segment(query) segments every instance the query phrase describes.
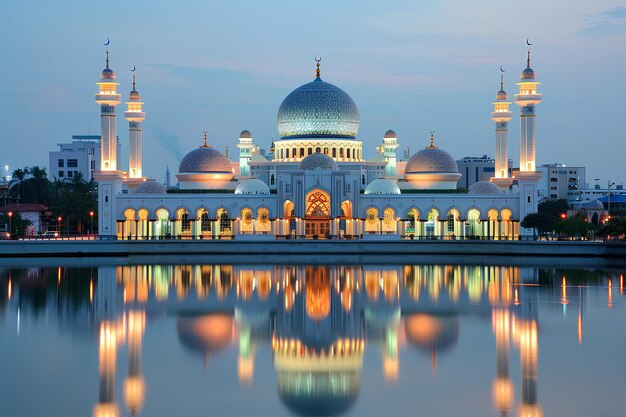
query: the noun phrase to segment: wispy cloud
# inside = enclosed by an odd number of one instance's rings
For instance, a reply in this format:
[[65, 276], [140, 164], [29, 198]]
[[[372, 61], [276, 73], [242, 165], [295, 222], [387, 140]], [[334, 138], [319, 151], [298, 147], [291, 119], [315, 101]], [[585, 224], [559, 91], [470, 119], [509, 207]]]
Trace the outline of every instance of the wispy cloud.
[[154, 68], [160, 69], [173, 76], [184, 78], [192, 81], [213, 82], [230, 82], [235, 83], [248, 81], [253, 78], [252, 74], [244, 71], [238, 71], [238, 70], [190, 66], [181, 66], [170, 64], [160, 64], [152, 63], [147, 65]]
[[614, 36], [626, 34], [626, 7], [619, 7], [610, 9], [589, 17], [589, 25], [587, 28], [583, 29], [578, 32], [581, 35], [592, 38], [598, 38]]

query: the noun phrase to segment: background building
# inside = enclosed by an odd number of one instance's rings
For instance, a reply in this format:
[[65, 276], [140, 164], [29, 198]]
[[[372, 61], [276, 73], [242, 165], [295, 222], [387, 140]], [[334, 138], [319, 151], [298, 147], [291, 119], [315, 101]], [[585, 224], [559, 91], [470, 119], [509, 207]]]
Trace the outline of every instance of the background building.
[[573, 167], [558, 163], [553, 163], [549, 164], [542, 164], [538, 169], [542, 174], [542, 180], [538, 183], [538, 188], [540, 199], [549, 199], [553, 200], [562, 199], [570, 199], [569, 194], [578, 194], [578, 191], [587, 187], [585, 173], [585, 167]]
[[[483, 155], [479, 157], [466, 156], [461, 159], [456, 161], [458, 166], [461, 177], [456, 187], [468, 189], [473, 183], [480, 181], [488, 181], [490, 177], [494, 177], [495, 171], [495, 160], [487, 155]], [[508, 177], [511, 177], [512, 171], [513, 161], [508, 158]]]
[[[93, 170], [100, 170], [100, 135], [72, 135], [72, 143], [59, 143], [59, 151], [49, 151], [48, 177], [52, 180], [55, 178], [62, 180], [69, 178], [73, 178], [79, 171], [86, 181], [91, 181], [93, 174]], [[121, 146], [117, 137], [117, 143], [118, 153], [121, 153]]]

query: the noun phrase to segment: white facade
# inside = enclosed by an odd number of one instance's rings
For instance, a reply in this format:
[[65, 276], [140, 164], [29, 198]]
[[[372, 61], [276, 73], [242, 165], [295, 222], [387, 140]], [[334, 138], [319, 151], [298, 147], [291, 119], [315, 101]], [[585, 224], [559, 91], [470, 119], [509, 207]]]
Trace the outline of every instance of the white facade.
[[570, 199], [570, 195], [579, 194], [579, 190], [587, 189], [586, 178], [586, 171], [585, 167], [575, 167], [557, 163], [543, 164], [537, 169], [542, 173], [542, 179], [538, 186], [540, 198], [544, 198], [553, 200], [560, 199]]
[[[466, 239], [515, 239], [532, 232], [519, 227], [520, 219], [537, 209], [537, 183], [541, 173], [526, 172], [516, 178], [519, 184], [504, 192], [494, 185], [473, 187], [471, 194], [455, 190], [461, 174], [454, 158], [435, 144], [434, 134], [431, 130], [430, 144], [410, 157], [402, 176], [392, 170], [398, 143], [394, 131], [386, 132], [379, 158], [367, 161], [362, 158], [362, 142], [357, 139], [360, 117], [355, 103], [342, 89], [321, 80], [318, 61], [317, 78], [290, 93], [279, 108], [277, 124], [281, 139], [273, 143], [274, 157], [267, 158], [254, 152], [251, 133], [245, 129], [239, 137], [239, 172], [235, 171], [229, 157], [210, 147], [205, 131], [204, 144], [188, 153], [181, 161], [177, 176], [181, 184], [178, 190], [169, 190], [149, 180], [124, 195], [121, 190], [126, 178], [112, 166], [98, 173], [101, 227], [100, 233], [127, 239], [213, 239], [217, 238], [260, 239], [302, 238], [315, 239]], [[107, 141], [112, 125], [107, 122], [101, 141]], [[410, 144], [420, 148], [421, 140]], [[110, 112], [105, 116], [114, 121]]]

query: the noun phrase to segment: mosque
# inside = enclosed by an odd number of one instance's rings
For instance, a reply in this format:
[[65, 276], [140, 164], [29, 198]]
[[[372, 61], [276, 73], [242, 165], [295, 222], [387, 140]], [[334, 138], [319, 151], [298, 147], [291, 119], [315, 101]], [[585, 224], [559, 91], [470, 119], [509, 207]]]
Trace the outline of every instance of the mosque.
[[318, 59], [314, 80], [291, 91], [278, 108], [277, 127], [281, 138], [272, 145], [271, 157], [261, 155], [250, 131], [244, 129], [238, 137], [239, 161], [235, 162], [212, 146], [205, 131], [203, 140], [181, 160], [177, 175], [179, 187], [170, 189], [142, 175], [142, 123], [145, 118], [140, 94], [136, 89], [134, 76], [125, 116], [129, 123], [129, 167], [127, 172], [120, 171], [116, 143], [116, 106], [121, 103], [115, 72], [110, 68], [107, 50], [106, 67], [101, 74], [95, 101], [101, 105], [101, 170], [93, 173], [98, 185], [100, 235], [115, 235], [119, 239], [255, 239], [260, 240], [293, 238], [320, 239], [483, 239], [512, 240], [532, 236], [532, 229], [520, 228], [520, 222], [526, 215], [537, 211], [537, 184], [542, 174], [535, 169], [535, 107], [541, 100], [528, 52], [527, 67], [522, 72], [515, 103], [520, 106], [520, 169], [509, 178], [508, 155], [508, 122], [513, 118], [502, 77], [491, 118], [495, 123], [495, 175], [491, 180], [474, 183], [468, 190], [456, 189], [460, 175], [456, 160], [438, 145], [433, 132], [427, 145], [402, 165], [397, 159], [398, 138], [393, 130], [385, 132], [376, 155], [368, 160], [364, 159], [361, 140], [357, 139], [360, 117], [357, 105], [346, 92], [322, 79]]

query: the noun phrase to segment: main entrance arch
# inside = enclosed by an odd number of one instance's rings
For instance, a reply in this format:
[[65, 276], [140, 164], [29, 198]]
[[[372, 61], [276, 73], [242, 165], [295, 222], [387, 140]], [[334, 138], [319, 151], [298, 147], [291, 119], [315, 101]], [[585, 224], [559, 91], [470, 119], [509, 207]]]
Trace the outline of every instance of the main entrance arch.
[[330, 234], [330, 195], [324, 191], [319, 189], [314, 189], [306, 195], [305, 228], [305, 234], [307, 238], [317, 239], [322, 238], [328, 238]]

